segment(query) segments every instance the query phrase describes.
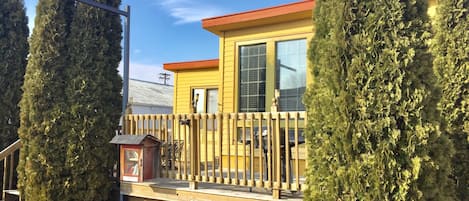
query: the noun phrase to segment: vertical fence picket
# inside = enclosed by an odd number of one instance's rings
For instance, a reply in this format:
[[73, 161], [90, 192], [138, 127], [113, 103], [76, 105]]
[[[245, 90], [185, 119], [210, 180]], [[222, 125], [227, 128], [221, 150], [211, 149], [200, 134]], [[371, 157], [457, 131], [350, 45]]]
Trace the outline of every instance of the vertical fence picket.
[[[294, 159], [295, 165], [295, 184], [296, 188], [299, 188], [299, 179], [300, 181], [299, 174], [299, 136], [299, 130], [298, 118], [299, 114], [300, 113], [296, 112], [294, 113], [294, 117], [295, 137], [295, 161]], [[299, 189], [294, 189], [297, 190]]]
[[[243, 166], [242, 179], [241, 185], [247, 185], [247, 176], [246, 171], [247, 173], [246, 155], [246, 113], [243, 113], [239, 116], [241, 116], [242, 126], [242, 145], [243, 153], [242, 157], [243, 161], [242, 166]], [[238, 155], [237, 158], [239, 158]]]
[[[188, 175], [187, 172], [187, 146], [189, 145], [187, 137], [187, 126], [185, 126], [187, 125], [183, 126], [184, 145], [184, 171], [183, 178], [181, 179], [186, 180]], [[185, 117], [187, 120], [187, 115]]]
[[262, 113], [258, 113], [256, 116], [256, 117], [258, 121], [258, 133], [259, 151], [259, 159], [258, 163], [259, 165], [259, 169], [260, 179], [258, 187], [264, 187], [264, 146], [266, 145], [263, 145], [263, 117]]
[[227, 135], [228, 137], [227, 142], [227, 150], [228, 148], [227, 155], [227, 179], [225, 180], [225, 184], [231, 184], [231, 151], [232, 133], [231, 131], [232, 125], [231, 126], [232, 119], [230, 114], [228, 114], [226, 119], [228, 123], [227, 124]]
[[217, 125], [218, 131], [217, 129], [218, 139], [218, 154], [219, 152], [218, 159], [218, 169], [219, 173], [218, 174], [217, 183], [224, 183], [223, 170], [223, 163], [222, 159], [223, 153], [223, 135], [222, 135], [224, 127], [223, 128], [224, 117], [225, 116], [220, 113], [217, 114], [218, 127]]
[[[182, 134], [181, 127], [181, 115], [178, 114], [176, 117], [176, 120], [178, 124], [178, 140], [179, 142], [183, 142], [183, 147], [185, 146], [185, 141], [181, 139], [181, 132]], [[182, 179], [182, 155], [184, 155], [180, 153], [179, 155], [178, 162], [178, 173], [176, 177], [176, 179]], [[181, 153], [183, 149], [184, 151], [184, 149], [180, 147], [181, 151]]]
[[208, 174], [208, 126], [207, 128], [208, 124], [207, 114], [202, 114], [202, 118], [203, 124], [204, 134], [205, 138], [204, 143], [205, 144], [204, 151], [203, 151], [205, 159], [204, 164], [204, 175], [205, 177], [203, 179], [204, 182], [208, 182], [209, 175]]
[[215, 164], [216, 156], [216, 146], [215, 135], [216, 129], [215, 125], [216, 121], [215, 120], [215, 116], [214, 114], [210, 114], [209, 118], [211, 122], [212, 128], [211, 132], [212, 134], [212, 150], [211, 148], [212, 154], [211, 160], [212, 164], [212, 175], [210, 178], [210, 182], [215, 182], [216, 178], [215, 172], [216, 168]]
[[291, 152], [290, 148], [289, 131], [290, 127], [289, 124], [290, 120], [290, 116], [288, 112], [287, 113], [286, 111], [284, 120], [285, 118], [284, 139], [284, 146], [285, 152], [283, 153], [284, 155], [284, 166], [285, 172], [282, 174], [284, 174], [286, 186], [285, 187], [286, 189], [290, 189], [290, 179], [291, 177], [290, 172], [291, 174], [290, 167], [290, 162]]
[[250, 182], [248, 182], [250, 187], [254, 187], [255, 185], [255, 179], [254, 160], [255, 157], [254, 150], [255, 139], [254, 134], [254, 125], [255, 127], [254, 120], [254, 114], [252, 113], [250, 113], [248, 119], [249, 117], [250, 133], [250, 139], [249, 158], [249, 162], [250, 178]]

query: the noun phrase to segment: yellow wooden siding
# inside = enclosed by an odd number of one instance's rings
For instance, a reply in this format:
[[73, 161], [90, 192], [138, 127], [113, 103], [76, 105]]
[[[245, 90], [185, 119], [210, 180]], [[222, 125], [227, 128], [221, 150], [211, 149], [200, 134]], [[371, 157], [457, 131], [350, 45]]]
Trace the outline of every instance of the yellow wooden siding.
[[174, 95], [174, 113], [178, 114], [185, 113], [190, 113], [191, 89], [196, 88], [218, 88], [219, 80], [218, 68], [206, 68], [208, 69], [189, 70], [179, 71], [175, 73], [176, 75]]
[[[298, 21], [245, 29], [226, 32], [220, 36], [219, 45], [219, 69], [213, 68], [207, 69], [178, 71], [176, 74], [175, 86], [176, 84], [174, 111], [176, 113], [191, 113], [190, 108], [191, 90], [195, 87], [208, 87], [219, 86], [219, 112], [237, 112], [238, 92], [238, 51], [239, 45], [244, 45], [260, 43], [268, 43], [267, 62], [268, 68], [275, 66], [275, 42], [278, 41], [305, 38], [309, 41], [313, 35], [312, 19], [306, 19]], [[244, 169], [245, 160], [242, 157], [227, 156], [228, 148], [234, 153], [235, 149], [241, 154], [244, 150], [244, 146], [233, 140], [234, 136], [232, 128], [229, 131], [223, 128], [223, 135], [225, 139], [222, 143], [224, 148], [222, 154], [221, 162], [225, 167], [229, 160], [233, 168], [236, 160], [240, 169]], [[212, 133], [208, 131], [208, 136], [201, 135], [200, 143], [201, 147], [207, 147], [209, 151], [213, 148], [213, 144], [219, 144], [218, 139], [212, 140]], [[201, 163], [215, 160], [215, 156], [210, 152], [206, 153], [202, 148], [201, 153]], [[266, 102], [270, 102], [271, 96], [273, 96], [273, 87], [266, 89]], [[305, 158], [304, 153], [300, 155], [300, 166], [304, 168]], [[258, 168], [259, 164], [256, 164], [258, 160], [258, 156], [253, 165]], [[305, 153], [305, 148], [301, 147], [299, 151]], [[227, 141], [228, 134], [233, 141]], [[307, 75], [307, 82], [312, 80]], [[255, 153], [261, 153], [257, 149]], [[270, 105], [267, 105], [267, 111]]]
[[[207, 69], [188, 70], [184, 70], [176, 72], [175, 75], [174, 103], [174, 110], [173, 110], [175, 114], [182, 114], [191, 113], [191, 92], [193, 88], [218, 88], [219, 82], [219, 73], [218, 68], [205, 68]], [[186, 136], [174, 136], [175, 140], [189, 141], [189, 131], [187, 127], [185, 132]], [[175, 133], [179, 133], [180, 126], [175, 128]], [[182, 159], [185, 160], [185, 157], [190, 155], [187, 152], [186, 155], [182, 154]], [[186, 147], [186, 152], [190, 151], [190, 147]], [[202, 160], [205, 161], [205, 156]]]
[[[304, 38], [308, 40], [308, 44], [313, 35], [313, 27], [311, 18], [297, 21], [258, 27], [229, 31], [223, 34], [220, 38], [221, 47], [220, 54], [220, 75], [222, 90], [219, 91], [223, 93], [220, 100], [223, 107], [223, 112], [237, 112], [238, 92], [238, 84], [237, 80], [238, 62], [237, 53], [239, 45], [243, 45], [261, 43], [269, 43], [272, 47], [267, 51], [268, 68], [274, 65], [275, 51], [273, 42], [277, 41]], [[269, 103], [273, 95], [273, 87], [266, 89], [266, 102]], [[307, 82], [311, 83], [311, 76], [307, 75]], [[269, 105], [268, 103], [266, 109], [269, 110]]]
[[[275, 47], [274, 42], [278, 41], [305, 38], [307, 38], [307, 45], [313, 36], [313, 27], [311, 18], [305, 20], [260, 27], [231, 31], [221, 34], [219, 42], [220, 68], [219, 78], [220, 77], [219, 101], [222, 107], [220, 111], [225, 112], [237, 112], [238, 92], [238, 83], [237, 79], [238, 63], [238, 50], [239, 45], [243, 45], [269, 42], [270, 49], [267, 55], [268, 68], [275, 65]], [[227, 156], [227, 146], [224, 146], [223, 153], [222, 163], [225, 168], [229, 162], [233, 167], [237, 159], [238, 167], [242, 170], [245, 163], [243, 157]], [[301, 145], [300, 152], [300, 167], [302, 175], [305, 165], [305, 147]], [[243, 150], [243, 146], [236, 143], [230, 144], [230, 149], [232, 153], [236, 148], [240, 154]], [[266, 96], [267, 102], [270, 102], [274, 88], [266, 90]], [[257, 164], [257, 156], [254, 165], [255, 169], [258, 169], [259, 164]], [[311, 82], [311, 76], [307, 74], [307, 83]], [[229, 135], [225, 127], [223, 130], [224, 136]], [[270, 105], [266, 105], [268, 110]], [[234, 135], [230, 130], [230, 135]], [[223, 142], [224, 145], [229, 143]], [[249, 165], [249, 161], [245, 164]], [[209, 159], [213, 157], [209, 156]]]

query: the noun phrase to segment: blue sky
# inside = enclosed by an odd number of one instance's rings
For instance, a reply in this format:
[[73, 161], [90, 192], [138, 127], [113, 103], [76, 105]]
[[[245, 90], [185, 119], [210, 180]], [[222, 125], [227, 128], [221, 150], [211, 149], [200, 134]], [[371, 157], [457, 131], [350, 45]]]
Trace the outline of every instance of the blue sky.
[[[161, 68], [164, 63], [218, 58], [218, 40], [217, 36], [203, 29], [201, 23], [201, 19], [272, 6], [301, 1], [299, 0], [122, 0], [121, 10], [126, 4], [131, 6], [130, 76], [132, 78], [156, 82], [163, 82], [158, 79], [159, 73], [165, 71]], [[24, 0], [29, 20], [29, 27], [32, 28], [34, 23], [35, 9], [38, 0]]]

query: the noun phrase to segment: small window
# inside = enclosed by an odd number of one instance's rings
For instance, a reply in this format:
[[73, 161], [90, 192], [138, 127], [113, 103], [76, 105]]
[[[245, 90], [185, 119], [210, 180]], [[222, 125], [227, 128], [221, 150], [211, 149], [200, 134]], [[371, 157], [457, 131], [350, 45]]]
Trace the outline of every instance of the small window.
[[[192, 98], [193, 101], [195, 101], [196, 108], [195, 109], [196, 113], [217, 113], [218, 111], [218, 89], [208, 88], [195, 88], [197, 89], [193, 89]], [[216, 130], [216, 121], [207, 120], [207, 130]], [[203, 128], [203, 122], [200, 122], [200, 128]]]
[[218, 89], [196, 88], [197, 89], [193, 89], [192, 96], [192, 100], [195, 101], [196, 109], [196, 113], [217, 113], [218, 111]]

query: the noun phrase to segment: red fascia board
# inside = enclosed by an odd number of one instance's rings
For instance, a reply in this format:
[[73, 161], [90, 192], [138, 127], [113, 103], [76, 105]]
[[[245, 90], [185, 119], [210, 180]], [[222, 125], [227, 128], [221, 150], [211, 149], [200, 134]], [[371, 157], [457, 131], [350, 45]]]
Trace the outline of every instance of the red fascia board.
[[181, 62], [169, 63], [163, 64], [163, 68], [166, 70], [172, 71], [187, 70], [201, 69], [214, 68], [218, 68], [219, 64], [219, 59], [212, 59], [210, 60], [203, 60], [193, 61]]
[[249, 11], [222, 16], [204, 19], [202, 20], [202, 24], [203, 28], [207, 29], [213, 27], [250, 21], [268, 18], [296, 13], [311, 10], [311, 13], [315, 5], [315, 0], [311, 0], [309, 1], [304, 1], [288, 4]]

